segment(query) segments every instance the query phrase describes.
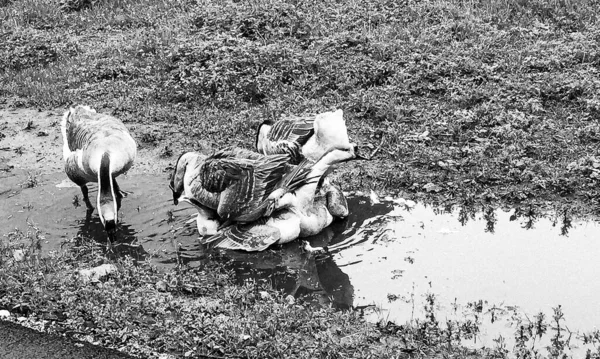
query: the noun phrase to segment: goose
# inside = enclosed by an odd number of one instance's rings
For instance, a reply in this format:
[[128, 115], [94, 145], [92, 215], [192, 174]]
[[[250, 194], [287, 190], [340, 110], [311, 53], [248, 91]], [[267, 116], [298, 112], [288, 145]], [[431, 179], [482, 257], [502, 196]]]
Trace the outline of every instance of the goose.
[[63, 156], [65, 163], [65, 171], [69, 179], [79, 186], [89, 213], [94, 209], [88, 195], [87, 182], [98, 182], [97, 206], [100, 219], [111, 241], [114, 239], [118, 218], [118, 213], [123, 195], [115, 178], [130, 169], [135, 159], [137, 151], [136, 143], [122, 122], [118, 119], [109, 115], [97, 113], [94, 109], [83, 105], [79, 105], [66, 111], [62, 118], [61, 129], [63, 140]]
[[302, 159], [307, 158], [315, 162], [330, 149], [336, 146], [348, 145], [349, 141], [342, 109], [305, 117], [288, 117], [275, 122], [269, 119], [262, 122], [257, 131], [255, 145], [258, 152], [264, 154], [290, 154], [291, 164], [298, 164]]
[[[283, 244], [299, 238], [317, 234], [332, 223], [333, 216], [329, 209], [330, 207], [336, 209], [336, 214], [347, 215], [347, 202], [342, 193], [337, 190], [332, 191], [328, 188], [331, 184], [324, 181], [312, 181], [299, 187], [293, 192], [286, 192], [278, 197], [278, 210], [271, 216], [252, 223], [237, 223], [228, 227], [203, 241], [204, 244], [210, 244], [214, 247], [219, 248], [252, 251], [261, 251], [276, 243]], [[365, 159], [357, 153], [357, 145], [351, 145], [331, 149], [326, 153], [311, 168], [308, 178], [321, 178], [332, 165], [352, 160]]]
[[280, 208], [277, 204], [279, 198], [313, 181], [308, 175], [312, 164], [309, 160], [295, 166], [288, 165], [289, 155], [264, 155], [240, 148], [230, 148], [218, 151], [208, 157], [192, 152], [182, 154], [176, 164], [170, 183], [174, 204], [184, 201], [192, 204], [201, 211], [206, 219], [216, 219], [223, 222], [220, 226], [226, 226], [235, 222], [246, 223], [270, 216], [273, 211]]
[[[256, 136], [256, 148], [258, 152], [265, 154], [288, 153], [294, 164], [305, 158], [316, 161], [330, 149], [336, 146], [349, 146], [349, 140], [342, 109], [334, 111], [321, 113], [313, 116], [303, 117], [289, 117], [278, 121], [266, 120], [259, 126]], [[347, 206], [345, 210], [341, 205], [345, 200], [341, 189], [336, 185], [330, 182], [328, 176], [323, 176], [327, 190], [332, 192], [326, 195], [333, 207], [328, 209], [336, 218], [344, 218], [348, 215]]]
[[220, 194], [206, 191], [198, 180], [199, 171], [207, 156], [198, 152], [185, 152], [180, 155], [176, 162], [175, 169], [171, 177], [169, 186], [173, 194], [173, 202], [175, 206], [181, 202], [185, 202], [193, 206], [197, 211], [196, 223], [200, 235], [214, 235], [221, 224], [216, 210], [219, 204]]

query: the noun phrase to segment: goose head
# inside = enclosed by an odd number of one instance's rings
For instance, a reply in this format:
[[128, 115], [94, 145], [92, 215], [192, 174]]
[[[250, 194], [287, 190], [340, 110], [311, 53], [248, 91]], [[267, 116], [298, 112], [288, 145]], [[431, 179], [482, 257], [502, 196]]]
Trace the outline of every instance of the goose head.
[[326, 151], [319, 161], [324, 163], [330, 165], [346, 162], [354, 160], [369, 160], [360, 154], [358, 145], [354, 143], [350, 143], [347, 145], [335, 146]]
[[108, 153], [104, 153], [101, 158], [99, 171], [98, 172], [98, 185], [97, 206], [100, 219], [108, 235], [109, 240], [113, 241], [115, 237], [118, 219], [118, 213], [117, 202], [115, 194], [114, 182], [110, 164], [110, 157]]
[[173, 196], [173, 201], [176, 206], [180, 201], [184, 199], [185, 195], [185, 181], [186, 171], [188, 170], [188, 166], [195, 161], [193, 161], [197, 156], [197, 154], [193, 152], [188, 152], [181, 154], [175, 165], [175, 168], [172, 174], [169, 186], [172, 192]]
[[347, 128], [345, 122], [342, 109], [337, 109], [339, 110], [322, 113], [316, 116], [314, 124], [315, 137], [318, 144], [327, 151], [328, 150], [338, 146], [346, 146], [350, 145]]

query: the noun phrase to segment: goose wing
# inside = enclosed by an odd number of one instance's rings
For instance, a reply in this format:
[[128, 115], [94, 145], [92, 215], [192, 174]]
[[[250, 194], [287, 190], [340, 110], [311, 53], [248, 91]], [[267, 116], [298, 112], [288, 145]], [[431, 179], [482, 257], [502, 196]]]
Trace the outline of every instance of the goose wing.
[[231, 186], [225, 189], [222, 193], [218, 211], [220, 216], [224, 218], [239, 221], [248, 222], [259, 218], [266, 214], [269, 203], [268, 196], [278, 188], [282, 179], [285, 175], [286, 165], [288, 161], [288, 155], [273, 155], [264, 157], [256, 161], [241, 160], [237, 159], [226, 164], [229, 172], [226, 177], [226, 181], [230, 181]]
[[63, 123], [68, 147], [72, 151], [80, 149], [84, 149], [91, 144], [94, 140], [103, 138], [118, 133], [122, 133], [129, 137], [129, 132], [120, 120], [109, 115], [98, 113], [89, 107], [80, 105], [70, 110]]
[[285, 141], [290, 142], [295, 142], [303, 146], [314, 133], [314, 125], [315, 117], [302, 117], [300, 118], [291, 118], [283, 119], [274, 123], [272, 127], [267, 135], [267, 139], [273, 142]]
[[207, 191], [220, 194], [218, 209], [218, 215], [225, 219], [236, 220], [256, 219], [262, 216], [267, 205], [265, 201], [269, 194], [275, 190], [285, 173], [288, 156], [284, 155], [277, 155], [265, 156], [245, 150], [235, 149], [226, 149], [218, 152], [207, 158], [199, 172], [201, 186]]
[[269, 154], [289, 154], [292, 163], [297, 164], [302, 160], [302, 147], [314, 133], [314, 117], [298, 118], [283, 119], [275, 123], [270, 130], [266, 137], [270, 145], [266, 147]]
[[216, 248], [220, 248], [233, 250], [256, 251], [262, 251], [278, 241], [281, 237], [281, 232], [277, 228], [260, 223], [252, 223], [250, 224], [238, 224], [227, 227], [216, 234], [206, 239], [203, 243], [208, 244]]

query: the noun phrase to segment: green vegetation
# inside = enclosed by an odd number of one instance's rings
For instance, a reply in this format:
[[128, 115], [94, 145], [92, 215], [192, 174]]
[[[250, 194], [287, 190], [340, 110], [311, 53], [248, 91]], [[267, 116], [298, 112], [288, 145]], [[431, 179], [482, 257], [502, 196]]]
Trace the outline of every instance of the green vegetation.
[[[210, 149], [233, 145], [252, 147], [257, 124], [265, 118], [343, 108], [352, 140], [376, 156], [363, 166], [348, 166], [336, 174], [344, 189], [396, 193], [406, 197], [450, 204], [460, 201], [522, 205], [553, 203], [575, 212], [600, 212], [600, 122], [600, 49], [599, 4], [594, 0], [484, 0], [256, 1], [172, 0], [0, 0], [0, 104], [18, 107], [63, 108], [73, 103], [84, 103], [135, 124], [139, 145], [161, 147], [164, 158], [203, 145]], [[69, 333], [142, 356], [170, 353], [180, 356], [205, 354], [220, 357], [327, 357], [469, 356], [450, 326], [429, 320], [412, 327], [387, 325], [372, 326], [362, 322], [359, 313], [306, 309], [307, 303], [290, 303], [263, 284], [233, 285], [226, 269], [214, 263], [195, 270], [184, 266], [165, 274], [146, 264], [110, 258], [100, 249], [84, 242], [69, 243], [64, 251], [43, 259], [34, 245], [25, 247], [25, 260], [15, 261], [13, 251], [24, 239], [39, 240], [39, 233], [34, 231], [1, 237], [0, 306], [45, 324], [47, 330]], [[107, 262], [117, 263], [119, 270], [100, 283], [83, 287], [74, 270]], [[142, 128], [145, 123], [166, 126], [186, 134], [184, 143]], [[507, 354], [501, 349], [486, 354], [500, 357]], [[24, 186], [38, 184], [33, 174]]]
[[[253, 358], [394, 358], [403, 353], [431, 357], [442, 353], [465, 357], [475, 356], [475, 352], [466, 350], [457, 345], [464, 336], [463, 327], [456, 323], [439, 324], [433, 316], [414, 327], [389, 324], [376, 326], [366, 323], [358, 312], [316, 308], [308, 302], [286, 298], [265, 284], [251, 283], [242, 286], [234, 284], [231, 273], [215, 259], [198, 268], [180, 266], [169, 272], [159, 271], [145, 262], [135, 263], [128, 257], [121, 259], [115, 258], [91, 240], [79, 238], [63, 244], [63, 251], [42, 257], [40, 242], [46, 240], [32, 224], [26, 233], [15, 231], [0, 239], [0, 309], [7, 309], [13, 314], [26, 317], [24, 323], [40, 329], [70, 335], [145, 358], [168, 354], [178, 357]], [[90, 282], [78, 274], [79, 270], [97, 266], [108, 262], [116, 264], [118, 270], [99, 280]]]
[[600, 94], [597, 1], [456, 1], [287, 1], [265, 0], [247, 2], [142, 0], [52, 1], [6, 1], [0, 9], [0, 30], [4, 40], [0, 45], [0, 95], [6, 103], [17, 106], [60, 107], [82, 102], [113, 113], [129, 122], [169, 124], [188, 134], [188, 143], [163, 144], [176, 152], [204, 142], [209, 149], [232, 145], [251, 147], [256, 123], [266, 118], [344, 108], [352, 138], [367, 152], [376, 152], [375, 160], [363, 167], [342, 171], [339, 176], [345, 188], [408, 193], [412, 197], [448, 203], [466, 197], [477, 201], [583, 203], [586, 211], [598, 212], [598, 183], [600, 175], [599, 139]]

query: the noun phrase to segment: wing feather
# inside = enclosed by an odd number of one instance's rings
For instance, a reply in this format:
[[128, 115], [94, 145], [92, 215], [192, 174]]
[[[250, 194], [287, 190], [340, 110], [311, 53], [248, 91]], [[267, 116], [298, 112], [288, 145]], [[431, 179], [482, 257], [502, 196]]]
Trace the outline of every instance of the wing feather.
[[247, 225], [239, 224], [227, 227], [216, 234], [206, 239], [203, 243], [213, 246], [211, 247], [235, 250], [256, 251], [262, 251], [278, 241], [281, 237], [280, 231], [276, 228], [264, 224], [257, 223]]

